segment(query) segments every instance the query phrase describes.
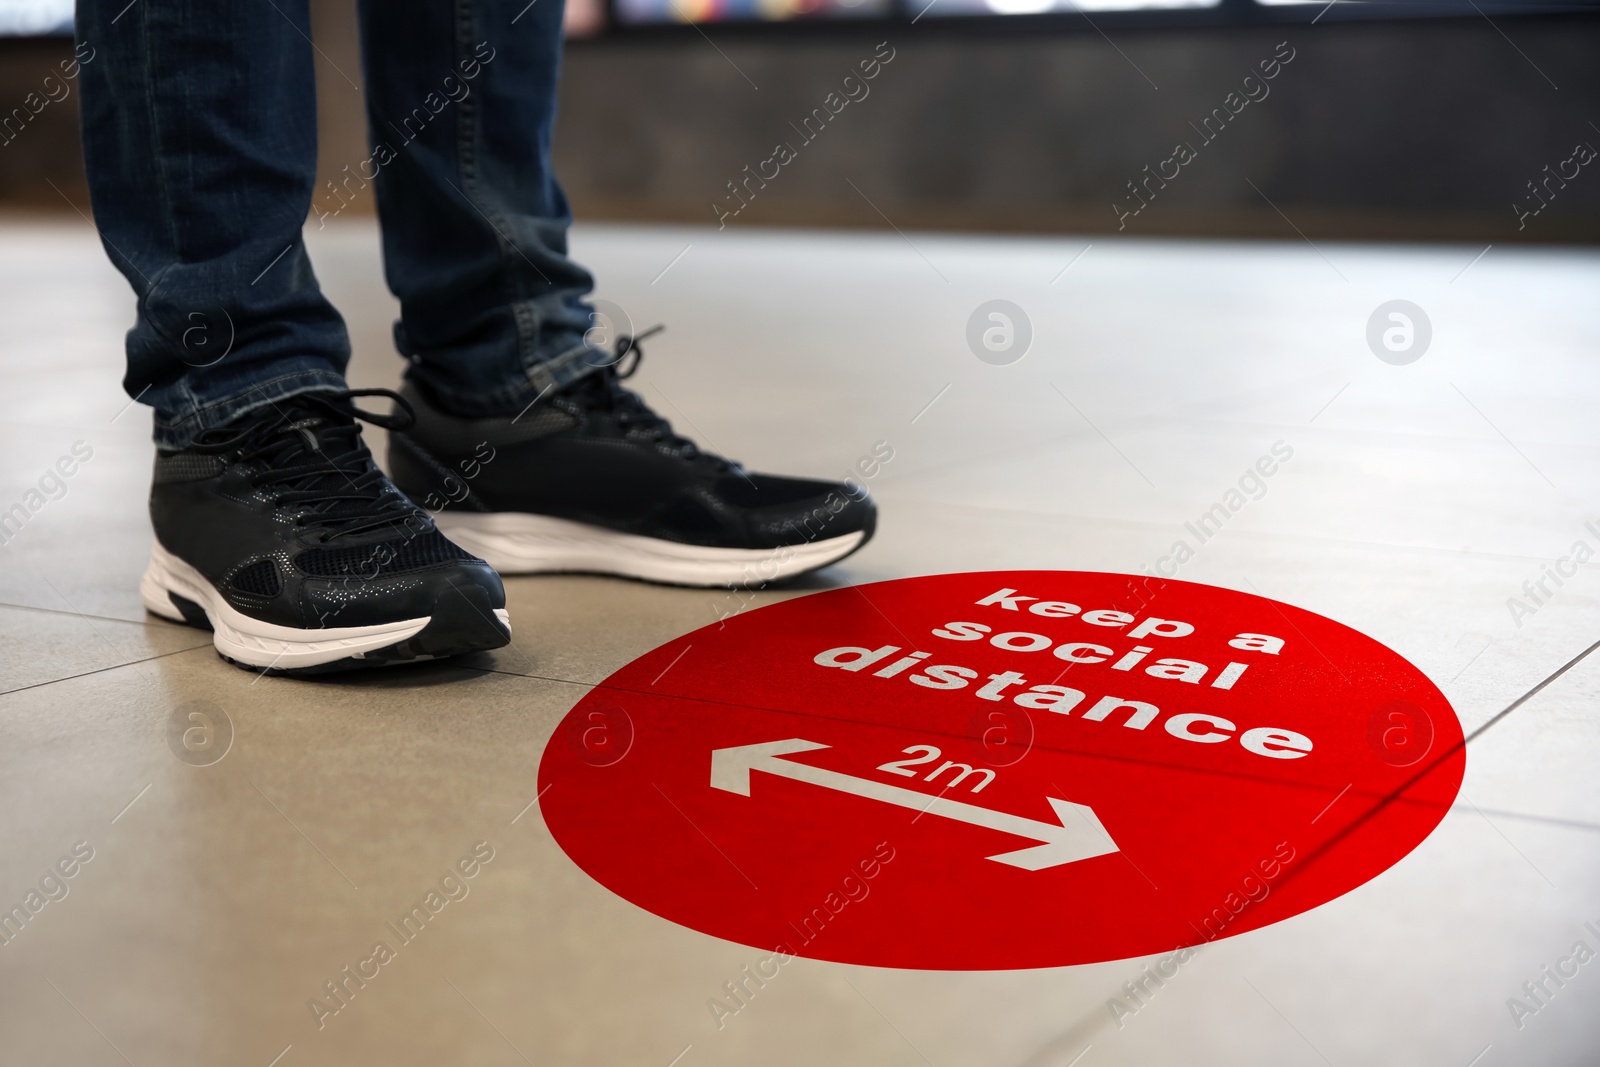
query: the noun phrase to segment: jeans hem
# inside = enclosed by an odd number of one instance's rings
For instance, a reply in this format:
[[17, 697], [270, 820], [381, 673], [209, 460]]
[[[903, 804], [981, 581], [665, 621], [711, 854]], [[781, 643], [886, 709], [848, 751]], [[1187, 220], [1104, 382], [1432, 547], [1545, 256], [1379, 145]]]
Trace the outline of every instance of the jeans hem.
[[575, 346], [551, 358], [537, 362], [525, 370], [525, 377], [495, 389], [460, 389], [425, 365], [413, 364], [406, 374], [422, 381], [445, 409], [460, 417], [493, 417], [519, 414], [543, 397], [615, 363], [615, 357], [608, 351], [584, 344]]
[[349, 388], [343, 375], [331, 369], [311, 368], [272, 378], [255, 385], [236, 396], [198, 405], [179, 418], [170, 418], [158, 412], [154, 421], [154, 439], [158, 448], [171, 451], [186, 449], [201, 432], [224, 426], [247, 413], [299, 394], [323, 391], [342, 391]]

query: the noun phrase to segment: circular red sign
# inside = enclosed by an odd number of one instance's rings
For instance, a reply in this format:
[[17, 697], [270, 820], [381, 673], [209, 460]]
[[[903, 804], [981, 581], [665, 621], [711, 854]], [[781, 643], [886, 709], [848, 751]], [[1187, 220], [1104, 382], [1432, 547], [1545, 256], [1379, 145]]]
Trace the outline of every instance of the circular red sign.
[[670, 642], [617, 671], [568, 713], [545, 750], [539, 773], [540, 807], [555, 839], [580, 868], [625, 899], [683, 926], [772, 952], [867, 965], [935, 969], [1008, 969], [1079, 964], [1169, 951], [1269, 925], [1335, 898], [1385, 871], [1425, 839], [1456, 797], [1465, 766], [1462, 727], [1442, 693], [1394, 651], [1333, 620], [1248, 593], [1152, 577], [1090, 572], [1022, 571], [931, 576], [832, 590], [737, 615]]

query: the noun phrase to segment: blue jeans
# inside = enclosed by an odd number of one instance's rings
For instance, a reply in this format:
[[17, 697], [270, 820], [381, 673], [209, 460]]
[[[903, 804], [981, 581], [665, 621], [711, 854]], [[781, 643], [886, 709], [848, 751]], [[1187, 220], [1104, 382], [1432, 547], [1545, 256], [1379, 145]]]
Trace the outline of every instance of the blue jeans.
[[343, 388], [350, 347], [343, 320], [320, 291], [302, 239], [304, 225], [322, 225], [360, 197], [375, 195], [382, 227], [386, 281], [402, 305], [394, 336], [408, 373], [459, 415], [516, 414], [544, 391], [579, 378], [599, 362], [584, 342], [592, 277], [567, 257], [568, 204], [552, 173], [550, 154], [561, 46], [561, 0], [362, 0], [360, 17], [370, 149], [317, 191], [314, 63], [307, 0], [137, 0], [78, 0], [85, 155], [95, 218], [108, 254], [137, 292], [137, 321], [127, 336], [127, 392], [155, 409], [155, 439], [163, 448], [183, 448], [201, 431], [298, 392]]

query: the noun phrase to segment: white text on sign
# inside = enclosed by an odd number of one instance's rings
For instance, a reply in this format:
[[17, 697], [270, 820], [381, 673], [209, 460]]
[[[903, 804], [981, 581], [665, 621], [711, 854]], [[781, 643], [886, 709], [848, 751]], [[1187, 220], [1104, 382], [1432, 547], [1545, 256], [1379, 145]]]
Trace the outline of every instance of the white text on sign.
[[[1242, 727], [1224, 716], [1192, 712], [1164, 715], [1157, 704], [1106, 694], [1080, 714], [1085, 721], [1104, 722], [1117, 714], [1125, 727], [1142, 731], [1160, 719], [1167, 735], [1189, 742], [1213, 745], [1235, 739], [1244, 750], [1261, 757], [1283, 760], [1302, 758], [1315, 748], [1306, 734], [1270, 726]], [[1116, 650], [1093, 641], [1062, 641], [1045, 634], [1019, 630], [996, 631], [996, 627], [979, 622], [953, 621], [930, 631], [934, 637], [953, 642], [982, 642], [1009, 652], [1028, 654], [1049, 650], [1069, 667], [1105, 664], [1113, 671], [1132, 672], [1157, 650], [1152, 646], [1136, 645], [1119, 656]], [[818, 665], [857, 673], [882, 663], [870, 676], [880, 678], [904, 677], [912, 684], [938, 691], [964, 690], [980, 679], [980, 671], [959, 664], [925, 663], [934, 653], [915, 650], [890, 661], [902, 646], [886, 645], [878, 647], [842, 646], [820, 652], [812, 660]], [[1140, 619], [1130, 613], [1109, 609], [1084, 610], [1080, 605], [1023, 595], [1013, 588], [1003, 588], [975, 602], [977, 606], [1056, 619], [1107, 629], [1129, 628], [1126, 637], [1176, 639], [1195, 634], [1195, 625], [1184, 621], [1151, 617]], [[988, 674], [972, 696], [1068, 716], [1088, 698], [1084, 690], [1052, 683], [1031, 684], [1021, 672], [1010, 670]], [[1162, 657], [1142, 667], [1144, 675], [1199, 686], [1210, 674], [1211, 666], [1188, 658]], [[1228, 647], [1259, 655], [1279, 655], [1285, 640], [1265, 633], [1241, 632], [1230, 637]], [[1231, 660], [1211, 678], [1208, 689], [1232, 690], [1252, 664]]]

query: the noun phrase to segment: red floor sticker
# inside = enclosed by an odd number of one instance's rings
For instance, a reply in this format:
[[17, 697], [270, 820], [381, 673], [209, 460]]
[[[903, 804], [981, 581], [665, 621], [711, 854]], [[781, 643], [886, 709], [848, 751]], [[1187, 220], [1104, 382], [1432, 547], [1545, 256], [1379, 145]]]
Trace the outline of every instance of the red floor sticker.
[[1461, 725], [1446, 699], [1422, 673], [1387, 647], [1333, 620], [1256, 595], [1180, 581], [1091, 572], [1029, 571], [938, 575], [828, 591], [747, 612], [670, 642], [622, 668], [584, 698], [555, 730], [539, 769], [540, 808], [557, 842], [582, 869], [620, 896], [675, 923], [766, 951], [867, 965], [937, 969], [1011, 969], [1078, 964], [1170, 951], [1269, 925], [1335, 899], [1385, 871], [1428, 837], [1458, 793], [1465, 763]]

